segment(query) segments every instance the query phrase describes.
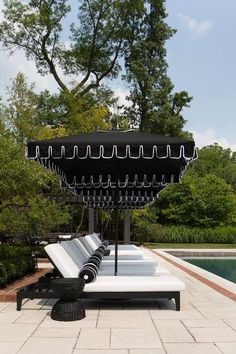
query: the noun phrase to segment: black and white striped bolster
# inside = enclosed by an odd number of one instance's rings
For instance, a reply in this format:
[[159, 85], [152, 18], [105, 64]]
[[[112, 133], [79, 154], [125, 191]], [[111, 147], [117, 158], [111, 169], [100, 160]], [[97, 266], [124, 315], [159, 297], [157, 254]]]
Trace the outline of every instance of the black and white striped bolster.
[[108, 243], [109, 245], [108, 241], [104, 241], [98, 248], [97, 251], [102, 252], [103, 256], [107, 256], [110, 255], [110, 251], [111, 250], [107, 249]]
[[86, 282], [84, 283], [89, 283], [95, 281], [98, 272], [98, 268], [92, 263], [86, 263], [83, 267], [79, 273], [79, 278], [83, 279]]
[[88, 263], [92, 263], [96, 265], [98, 269], [100, 267], [101, 259], [99, 257], [92, 255], [90, 258], [89, 256]]
[[99, 250], [98, 252], [97, 248], [92, 254], [91, 256], [93, 256], [97, 257], [101, 260], [102, 260], [103, 254], [103, 250]]
[[95, 251], [99, 251], [99, 252], [103, 253], [103, 252], [106, 248], [106, 246], [101, 244]]
[[103, 256], [104, 255], [105, 256], [109, 256], [111, 251], [110, 249], [105, 249]]

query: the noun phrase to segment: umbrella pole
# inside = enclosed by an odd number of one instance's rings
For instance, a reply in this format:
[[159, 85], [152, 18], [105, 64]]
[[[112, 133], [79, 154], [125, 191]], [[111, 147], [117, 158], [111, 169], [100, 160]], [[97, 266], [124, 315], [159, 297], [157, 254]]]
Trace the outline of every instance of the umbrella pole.
[[117, 276], [118, 270], [118, 191], [116, 188], [115, 193], [115, 268], [114, 275]]
[[118, 268], [118, 209], [116, 206], [115, 213], [115, 271], [114, 275], [117, 276]]

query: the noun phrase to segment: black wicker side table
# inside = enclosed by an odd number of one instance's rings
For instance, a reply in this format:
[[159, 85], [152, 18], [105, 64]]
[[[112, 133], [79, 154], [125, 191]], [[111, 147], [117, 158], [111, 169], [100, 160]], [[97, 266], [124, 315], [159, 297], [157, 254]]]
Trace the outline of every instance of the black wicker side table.
[[56, 279], [53, 279], [51, 283], [52, 290], [55, 292], [59, 299], [54, 305], [51, 312], [51, 319], [58, 321], [74, 321], [83, 319], [86, 315], [85, 314], [85, 310], [79, 298], [83, 291], [85, 283], [83, 279], [77, 278], [60, 278]]

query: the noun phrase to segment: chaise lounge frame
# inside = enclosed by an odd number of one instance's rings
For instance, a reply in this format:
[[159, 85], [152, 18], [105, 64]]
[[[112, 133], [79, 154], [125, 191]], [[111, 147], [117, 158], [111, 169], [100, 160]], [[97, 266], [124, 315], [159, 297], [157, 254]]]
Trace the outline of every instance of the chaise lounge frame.
[[[57, 299], [58, 297], [54, 292], [51, 287], [51, 280], [57, 278], [64, 278], [62, 274], [55, 263], [48, 254], [48, 258], [54, 267], [54, 270], [49, 272], [43, 277], [38, 280], [38, 282], [29, 285], [18, 290], [17, 295], [17, 311], [21, 311], [22, 303], [23, 299]], [[180, 290], [177, 291], [125, 291], [119, 292], [99, 291], [87, 292], [85, 291], [81, 294], [80, 299], [104, 299], [111, 300], [120, 299], [124, 300], [141, 298], [145, 298], [168, 299], [168, 300], [175, 299], [176, 311], [180, 311]]]
[[[177, 311], [180, 311], [180, 291], [159, 291], [155, 292], [83, 292], [79, 299], [106, 299], [111, 300], [120, 299], [125, 300], [137, 298], [145, 298], [170, 299], [168, 300], [174, 299], [175, 301]], [[44, 279], [44, 278], [35, 283], [21, 289], [17, 293], [17, 311], [21, 311], [22, 302], [24, 298], [33, 299], [55, 299], [59, 297], [53, 292], [50, 286], [50, 279]]]

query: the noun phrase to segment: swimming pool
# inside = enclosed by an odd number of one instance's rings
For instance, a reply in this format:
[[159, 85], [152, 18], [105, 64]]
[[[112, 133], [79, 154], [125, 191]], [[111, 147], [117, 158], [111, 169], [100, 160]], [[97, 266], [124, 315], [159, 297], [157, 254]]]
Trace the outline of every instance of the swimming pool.
[[189, 263], [190, 263], [208, 271], [228, 280], [232, 282], [236, 283], [236, 258], [228, 258], [230, 257], [224, 258], [217, 257], [207, 258], [209, 257], [201, 258], [190, 258], [184, 257], [181, 259], [183, 259]]

